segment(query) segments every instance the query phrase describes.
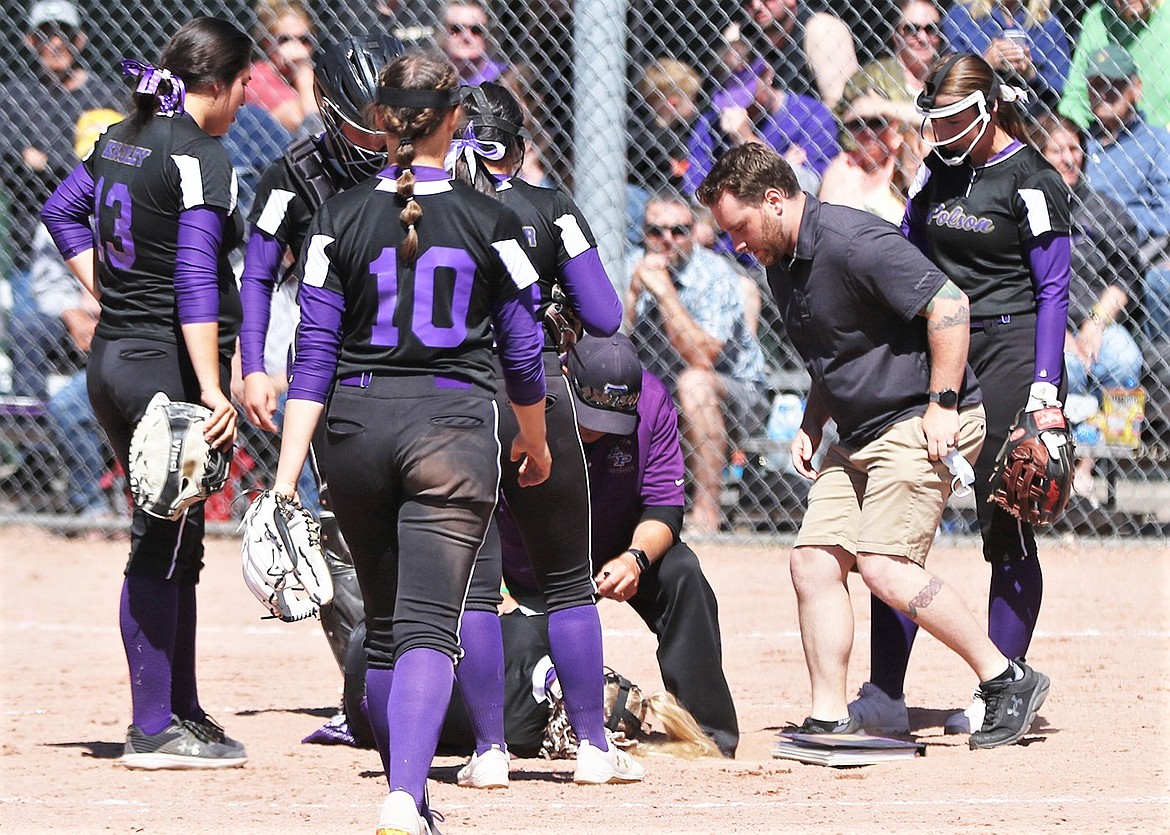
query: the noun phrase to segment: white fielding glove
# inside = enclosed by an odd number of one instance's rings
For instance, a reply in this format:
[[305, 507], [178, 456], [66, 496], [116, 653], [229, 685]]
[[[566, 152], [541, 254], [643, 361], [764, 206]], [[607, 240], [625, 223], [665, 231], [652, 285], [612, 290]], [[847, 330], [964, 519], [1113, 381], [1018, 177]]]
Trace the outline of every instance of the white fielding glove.
[[1062, 404], [1058, 397], [1058, 388], [1051, 383], [1037, 382], [1031, 385], [1028, 400], [1024, 410], [1027, 414], [1048, 407], [1062, 408]]

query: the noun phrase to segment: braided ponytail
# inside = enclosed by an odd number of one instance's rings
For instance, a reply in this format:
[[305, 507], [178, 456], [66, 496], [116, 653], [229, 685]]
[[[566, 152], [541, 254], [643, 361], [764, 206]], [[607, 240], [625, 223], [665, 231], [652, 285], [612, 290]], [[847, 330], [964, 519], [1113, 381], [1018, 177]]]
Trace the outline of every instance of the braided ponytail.
[[399, 258], [406, 263], [413, 263], [418, 257], [419, 241], [416, 227], [423, 217], [423, 208], [414, 194], [416, 179], [413, 169], [416, 139], [428, 136], [439, 129], [455, 103], [435, 107], [425, 92], [453, 92], [458, 84], [458, 74], [451, 63], [436, 55], [420, 52], [410, 52], [391, 61], [384, 69], [379, 80], [380, 89], [378, 103], [373, 106], [376, 120], [389, 134], [397, 136], [399, 142], [395, 160], [398, 170], [396, 193], [405, 204], [398, 217], [408, 233], [398, 250]]

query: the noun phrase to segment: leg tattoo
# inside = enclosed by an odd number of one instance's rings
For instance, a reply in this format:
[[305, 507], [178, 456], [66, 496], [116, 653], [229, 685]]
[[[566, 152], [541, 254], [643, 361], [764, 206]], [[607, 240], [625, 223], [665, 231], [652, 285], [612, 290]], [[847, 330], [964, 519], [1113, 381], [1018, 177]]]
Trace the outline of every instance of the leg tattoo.
[[936, 577], [932, 577], [928, 585], [921, 590], [908, 604], [907, 614], [910, 619], [917, 621], [918, 614], [918, 609], [929, 606], [943, 586], [942, 581]]

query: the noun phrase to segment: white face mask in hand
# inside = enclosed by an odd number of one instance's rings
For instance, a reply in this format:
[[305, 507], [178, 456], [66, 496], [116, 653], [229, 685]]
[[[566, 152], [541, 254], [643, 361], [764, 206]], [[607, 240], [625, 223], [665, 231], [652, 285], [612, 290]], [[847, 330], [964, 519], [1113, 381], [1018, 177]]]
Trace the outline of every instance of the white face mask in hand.
[[975, 475], [971, 465], [956, 449], [952, 449], [941, 459], [953, 476], [951, 484], [953, 495], [957, 497], [965, 497], [971, 493]]

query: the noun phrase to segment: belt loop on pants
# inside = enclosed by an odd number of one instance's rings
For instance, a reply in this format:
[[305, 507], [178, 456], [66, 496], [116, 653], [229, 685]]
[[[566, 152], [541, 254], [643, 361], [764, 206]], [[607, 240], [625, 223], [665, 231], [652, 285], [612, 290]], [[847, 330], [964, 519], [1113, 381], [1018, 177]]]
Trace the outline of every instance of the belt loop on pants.
[[1012, 315], [1008, 314], [1004, 314], [997, 317], [984, 319], [971, 319], [969, 328], [973, 331], [980, 331], [993, 332], [1001, 327], [1008, 324], [1012, 321]]
[[362, 388], [368, 388], [373, 378], [373, 373], [367, 371], [360, 374], [340, 379], [338, 382], [339, 385], [350, 386]]

